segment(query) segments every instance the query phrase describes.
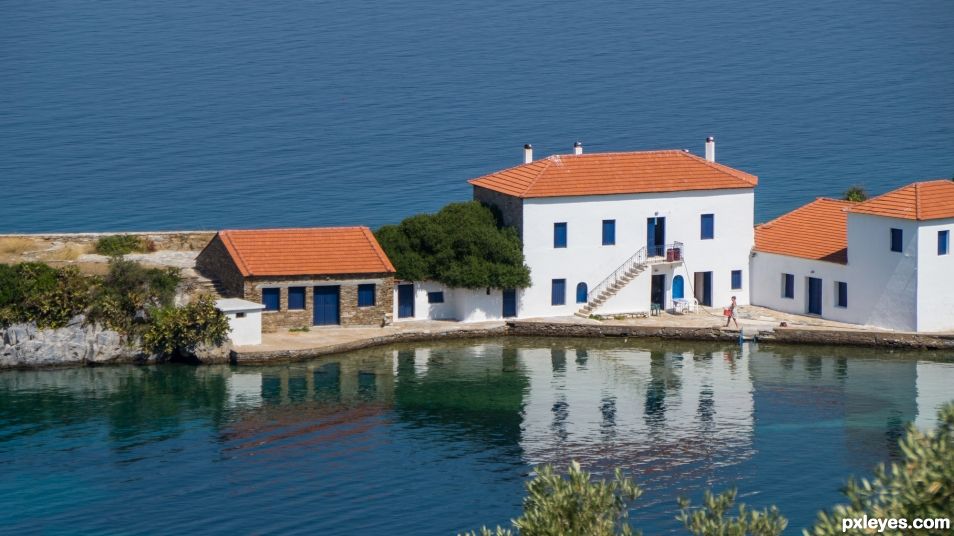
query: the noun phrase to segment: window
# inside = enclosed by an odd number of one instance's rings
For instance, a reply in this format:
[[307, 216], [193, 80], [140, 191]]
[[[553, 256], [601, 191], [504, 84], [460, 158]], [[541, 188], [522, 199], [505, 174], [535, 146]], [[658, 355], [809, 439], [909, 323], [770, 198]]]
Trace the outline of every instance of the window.
[[358, 284], [358, 307], [367, 307], [374, 306], [376, 302], [375, 294], [376, 286], [375, 284]]
[[581, 282], [577, 284], [576, 293], [576, 303], [586, 303], [587, 301], [588, 290], [586, 282]]
[[246, 317], [246, 313], [244, 312], [237, 312], [236, 314], [236, 318], [244, 318]]
[[737, 290], [742, 288], [742, 270], [733, 270], [731, 273], [731, 289]]
[[443, 291], [437, 291], [433, 292], [427, 292], [428, 303], [432, 304], [437, 303], [444, 303], [444, 295]]
[[615, 220], [603, 220], [602, 225], [602, 245], [615, 245]]
[[947, 255], [949, 251], [949, 230], [944, 230], [942, 231], [938, 231], [938, 255]]
[[714, 214], [702, 214], [701, 217], [701, 239], [714, 239]]
[[265, 311], [279, 311], [280, 307], [280, 288], [266, 288], [262, 290], [262, 299], [265, 306]]
[[305, 287], [290, 287], [288, 290], [288, 310], [305, 310]]
[[847, 283], [845, 282], [836, 281], [836, 306], [846, 308], [848, 305], [848, 290]]
[[560, 223], [554, 223], [554, 235], [553, 239], [554, 243], [554, 248], [567, 248], [567, 222], [562, 222]]
[[551, 305], [555, 306], [560, 305], [565, 305], [566, 297], [566, 279], [552, 279]]
[[794, 299], [794, 275], [792, 274], [782, 273], [782, 298]]
[[891, 252], [902, 252], [902, 242], [903, 234], [901, 229], [892, 228], [890, 231], [891, 241]]

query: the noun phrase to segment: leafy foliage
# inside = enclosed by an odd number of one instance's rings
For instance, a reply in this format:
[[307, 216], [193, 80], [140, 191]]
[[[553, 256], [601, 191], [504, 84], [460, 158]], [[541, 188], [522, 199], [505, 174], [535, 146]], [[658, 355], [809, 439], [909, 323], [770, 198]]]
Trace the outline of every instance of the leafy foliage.
[[844, 200], [854, 202], [859, 202], [867, 200], [869, 196], [863, 187], [857, 185], [853, 185], [844, 193], [843, 198]]
[[[900, 444], [903, 459], [887, 468], [882, 465], [876, 468], [873, 480], [849, 480], [844, 491], [849, 501], [848, 505], [836, 505], [831, 513], [821, 512], [813, 529], [805, 532], [805, 536], [825, 536], [843, 533], [841, 520], [845, 518], [860, 518], [866, 515], [870, 518], [894, 518], [911, 520], [916, 519], [950, 518], [954, 509], [954, 403], [950, 403], [940, 409], [938, 427], [930, 432], [922, 432], [911, 424]], [[904, 534], [949, 534], [949, 530], [921, 531], [905, 530]], [[888, 530], [884, 534], [901, 534], [901, 532]]]
[[502, 226], [499, 214], [489, 207], [476, 202], [449, 204], [435, 214], [425, 214], [409, 217], [397, 225], [384, 226], [376, 232], [376, 238], [394, 264], [399, 278], [407, 280], [434, 280], [453, 287], [476, 288], [524, 288], [530, 285], [530, 272], [524, 261], [520, 239], [515, 228]]
[[223, 343], [228, 337], [229, 326], [228, 321], [224, 314], [216, 308], [212, 296], [204, 295], [187, 305], [179, 308], [169, 306], [153, 310], [151, 322], [143, 337], [143, 346], [150, 351], [168, 356], [186, 355], [192, 352], [201, 344], [218, 345]]
[[113, 235], [100, 238], [96, 243], [94, 249], [98, 254], [114, 257], [136, 252], [140, 253], [148, 251], [150, 248], [148, 243], [139, 236], [131, 235]]
[[150, 309], [172, 306], [175, 296], [176, 288], [180, 281], [179, 271], [174, 268], [147, 268], [137, 263], [115, 257], [110, 260], [109, 271], [97, 288], [89, 314], [91, 320], [100, 322], [112, 328], [125, 333], [133, 333], [138, 325], [146, 320]]
[[18, 322], [33, 322], [42, 328], [62, 328], [73, 317], [84, 312], [90, 303], [95, 281], [80, 274], [75, 267], [56, 269], [41, 263], [30, 262], [13, 265], [0, 265], [0, 325], [6, 325]]
[[736, 489], [731, 489], [717, 495], [708, 490], [704, 493], [703, 508], [693, 509], [690, 500], [683, 498], [679, 499], [680, 512], [676, 519], [682, 521], [689, 533], [695, 536], [710, 536], [714, 535], [735, 536], [778, 536], [784, 531], [788, 523], [775, 506], [761, 511], [749, 510], [744, 503], [738, 506], [738, 515], [734, 517], [726, 517], [736, 502]]
[[[631, 502], [643, 493], [631, 480], [622, 476], [622, 471], [617, 468], [614, 480], [608, 482], [604, 480], [593, 481], [590, 474], [582, 470], [579, 464], [575, 461], [570, 464], [566, 478], [555, 473], [551, 466], [544, 466], [538, 470], [537, 474], [527, 485], [528, 496], [524, 499], [522, 516], [512, 521], [522, 536], [598, 536], [629, 535], [634, 534], [627, 520]], [[509, 530], [498, 526], [494, 532], [484, 526], [479, 534], [483, 536], [495, 534], [500, 536], [513, 534]], [[476, 536], [476, 532], [471, 532], [470, 536]]]

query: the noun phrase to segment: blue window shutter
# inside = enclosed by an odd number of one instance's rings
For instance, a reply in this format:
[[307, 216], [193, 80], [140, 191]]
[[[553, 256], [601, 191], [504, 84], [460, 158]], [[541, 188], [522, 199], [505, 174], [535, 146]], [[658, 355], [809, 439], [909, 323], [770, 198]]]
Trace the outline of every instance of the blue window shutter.
[[783, 298], [794, 298], [794, 274], [783, 274]]
[[305, 310], [305, 287], [290, 287], [288, 290], [288, 310]]
[[848, 303], [847, 286], [847, 282], [837, 282], [837, 306], [842, 307], [847, 307]]
[[944, 230], [938, 232], [938, 255], [947, 255], [949, 251], [949, 231]]
[[602, 231], [602, 245], [615, 245], [615, 220], [603, 220]]
[[360, 284], [358, 287], [358, 307], [365, 307], [374, 306], [376, 301], [375, 298], [375, 292], [376, 288], [375, 284]]
[[551, 304], [555, 306], [560, 305], [565, 305], [566, 297], [566, 279], [553, 279], [552, 283]]
[[742, 270], [733, 270], [731, 273], [731, 287], [733, 290], [742, 289]]
[[427, 295], [428, 299], [428, 303], [434, 304], [435, 303], [444, 303], [444, 295], [443, 291], [436, 291], [432, 292], [428, 292]]
[[702, 214], [701, 217], [701, 228], [700, 239], [714, 239], [714, 214]]
[[554, 248], [567, 248], [567, 222], [561, 222], [559, 223], [554, 223]]
[[266, 311], [278, 311], [280, 308], [280, 288], [267, 288], [262, 290], [262, 299]]
[[891, 234], [891, 252], [903, 252], [903, 234], [902, 229], [893, 228], [890, 230]]

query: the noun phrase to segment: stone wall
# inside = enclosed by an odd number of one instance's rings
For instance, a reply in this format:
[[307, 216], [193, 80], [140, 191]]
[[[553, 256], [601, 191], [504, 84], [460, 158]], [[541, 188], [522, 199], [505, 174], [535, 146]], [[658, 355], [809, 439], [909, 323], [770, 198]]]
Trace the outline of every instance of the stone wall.
[[242, 297], [244, 292], [244, 278], [225, 247], [220, 237], [217, 234], [199, 254], [196, 259], [196, 270], [209, 279], [219, 281], [226, 297]]
[[517, 197], [507, 195], [485, 188], [474, 186], [473, 193], [473, 199], [482, 203], [496, 207], [501, 213], [504, 225], [516, 227], [522, 240], [523, 234], [523, 206], [522, 199]]
[[729, 341], [736, 342], [738, 338], [738, 332], [725, 331], [717, 327], [693, 327], [583, 324], [555, 322], [520, 321], [507, 321], [507, 334], [515, 336], [566, 337], [582, 337], [586, 338], [599, 337], [663, 338], [668, 339]]
[[[258, 303], [262, 303], [262, 288], [280, 287], [280, 310], [276, 312], [262, 312], [262, 332], [273, 332], [282, 328], [293, 328], [313, 325], [314, 300], [312, 287], [335, 284], [339, 286], [339, 305], [340, 325], [345, 326], [377, 326], [392, 322], [394, 277], [390, 274], [354, 274], [350, 275], [275, 277], [249, 278], [245, 279], [243, 298]], [[357, 307], [358, 284], [374, 283], [376, 294], [375, 306]], [[306, 286], [304, 310], [288, 310], [288, 287]]]
[[8, 237], [19, 238], [25, 238], [49, 245], [58, 242], [81, 245], [94, 245], [100, 238], [117, 235], [131, 235], [138, 236], [153, 243], [157, 250], [188, 251], [199, 251], [215, 236], [215, 231], [165, 231], [131, 232], [116, 231], [115, 232], [81, 233], [48, 233], [26, 234], [0, 234], [0, 238]]

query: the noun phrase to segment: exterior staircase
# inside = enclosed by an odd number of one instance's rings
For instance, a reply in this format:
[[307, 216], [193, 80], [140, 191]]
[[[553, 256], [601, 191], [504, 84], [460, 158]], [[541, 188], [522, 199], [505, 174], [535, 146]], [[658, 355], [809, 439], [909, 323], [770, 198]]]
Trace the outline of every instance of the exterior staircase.
[[653, 247], [651, 252], [645, 247], [640, 249], [588, 293], [587, 302], [575, 315], [586, 319], [597, 310], [607, 301], [647, 269], [654, 264], [682, 262], [684, 247], [679, 241], [662, 247]]
[[203, 294], [211, 294], [215, 299], [229, 297], [230, 294], [221, 281], [216, 279], [210, 279], [203, 276], [197, 276], [194, 281], [189, 292], [194, 295]]

